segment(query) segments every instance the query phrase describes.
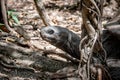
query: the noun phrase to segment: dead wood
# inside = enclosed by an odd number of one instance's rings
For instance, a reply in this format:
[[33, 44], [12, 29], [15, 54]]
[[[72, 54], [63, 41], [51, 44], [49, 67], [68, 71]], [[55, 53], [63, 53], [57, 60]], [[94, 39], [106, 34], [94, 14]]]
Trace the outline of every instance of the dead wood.
[[44, 5], [42, 1], [43, 0], [34, 0], [35, 5], [38, 12], [42, 20], [45, 25], [46, 26], [47, 26], [51, 25], [50, 21], [47, 14], [46, 14]]
[[[6, 42], [5, 40], [1, 40], [0, 43], [0, 67], [1, 67], [0, 71], [2, 74], [6, 74], [8, 76], [5, 76], [11, 80], [15, 77], [13, 76], [19, 76], [19, 77], [27, 79], [28, 78], [32, 77], [34, 79], [39, 79], [37, 80], [46, 79], [51, 79], [53, 78], [51, 74], [47, 74], [46, 72], [52, 73], [53, 74], [57, 71], [67, 66], [70, 66], [74, 64], [72, 64], [67, 62], [56, 60], [51, 59], [47, 57], [40, 55], [43, 54], [43, 53], [37, 51], [33, 51], [33, 50], [29, 48], [23, 47], [14, 43], [8, 41]], [[28, 75], [23, 75], [24, 73]], [[28, 61], [27, 63], [24, 61]], [[5, 77], [3, 76], [2, 76], [3, 78], [2, 79]], [[59, 73], [59, 74], [63, 75], [60, 73]], [[70, 73], [65, 73], [68, 74]], [[9, 70], [9, 74], [8, 72]], [[60, 78], [59, 76], [58, 78]], [[12, 77], [9, 77], [10, 76]]]
[[48, 50], [44, 50], [43, 52], [44, 54], [42, 55], [46, 56], [50, 54], [56, 55], [66, 59], [69, 61], [71, 61], [73, 63], [77, 63], [78, 65], [79, 60], [68, 55], [63, 53], [56, 53], [58, 52]]
[[[94, 79], [98, 80], [102, 80], [106, 79], [107, 80], [111, 80], [110, 76], [108, 76], [109, 74], [107, 70], [107, 66], [105, 60], [106, 60], [106, 53], [103, 47], [102, 46], [101, 39], [102, 27], [101, 20], [103, 8], [103, 0], [98, 1], [94, 0], [83, 0], [82, 3], [82, 17], [83, 21], [82, 28], [82, 35], [81, 37], [82, 39], [80, 43], [80, 48], [81, 54], [79, 55], [81, 55], [80, 59], [81, 59], [79, 66], [79, 73], [81, 80], [90, 80]], [[98, 64], [102, 66], [106, 66], [104, 69], [100, 67], [101, 68], [97, 68], [95, 65], [97, 64]], [[95, 68], [96, 70], [95, 72], [91, 70], [93, 70], [94, 69], [90, 69], [91, 65], [94, 65], [92, 68]]]
[[0, 3], [2, 14], [5, 27], [9, 30], [8, 31], [14, 35], [18, 35], [17, 34], [14, 30], [14, 29], [11, 28], [9, 24], [7, 12], [7, 0], [1, 0]]

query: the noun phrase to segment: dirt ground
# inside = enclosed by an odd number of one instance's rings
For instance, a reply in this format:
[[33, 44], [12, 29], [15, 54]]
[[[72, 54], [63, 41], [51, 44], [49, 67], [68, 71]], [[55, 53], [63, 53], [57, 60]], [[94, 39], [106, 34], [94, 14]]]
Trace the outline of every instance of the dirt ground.
[[[18, 50], [22, 50], [24, 49], [24, 48], [22, 49], [23, 45], [21, 47], [21, 45], [14, 42], [14, 37], [4, 37], [7, 39], [7, 43], [10, 43], [8, 44], [4, 43], [3, 46], [8, 45], [10, 45], [11, 46], [7, 49], [11, 51], [8, 52], [11, 53], [9, 57], [10, 61], [12, 61], [12, 65], [15, 64], [18, 68], [11, 66], [9, 67], [11, 68], [5, 68], [5, 65], [0, 66], [0, 80], [51, 80], [49, 79], [45, 79], [44, 76], [41, 76], [39, 75], [43, 73], [39, 73], [40, 71], [56, 72], [57, 70], [70, 65], [72, 64], [66, 63], [67, 60], [57, 56], [58, 57], [51, 55], [53, 56], [48, 56], [51, 58], [61, 60], [65, 62], [62, 62], [63, 66], [59, 65], [59, 68], [55, 67], [57, 68], [53, 71], [52, 71], [52, 67], [46, 68], [46, 70], [41, 70], [41, 67], [46, 67], [40, 65], [46, 65], [45, 61], [43, 60], [47, 60], [43, 57], [41, 58], [42, 53], [43, 55], [43, 50], [49, 50], [61, 53], [66, 53], [61, 50], [55, 47], [42, 39], [38, 34], [36, 29], [41, 27], [44, 26], [44, 25], [36, 10], [33, 0], [8, 0], [8, 9], [10, 10], [14, 10], [15, 12], [13, 13], [17, 15], [19, 20], [19, 24], [24, 28], [27, 34], [31, 39], [29, 43], [29, 46], [31, 47], [25, 46], [25, 50], [26, 53], [22, 54], [11, 50], [11, 47], [15, 46], [14, 48]], [[72, 8], [73, 5], [77, 3], [75, 2], [78, 0], [43, 0], [43, 1], [45, 5], [46, 13], [48, 14], [49, 18], [52, 22], [51, 26], [52, 25], [54, 25], [61, 26], [67, 28], [72, 31], [79, 35], [81, 34], [81, 27], [82, 21], [81, 14], [79, 10], [79, 8]], [[104, 17], [103, 23], [107, 22], [115, 13], [117, 10], [116, 6], [115, 6], [112, 4], [104, 8], [104, 13], [103, 11]], [[15, 29], [14, 25], [16, 24], [10, 17], [10, 25], [14, 27]], [[77, 78], [72, 78], [68, 80], [77, 80]], [[69, 67], [71, 68], [69, 69], [74, 71], [74, 68]], [[36, 71], [38, 75], [35, 74], [35, 70]], [[39, 62], [41, 61], [45, 62], [43, 63]], [[54, 62], [55, 65], [57, 63], [55, 62]], [[27, 43], [25, 40], [25, 44]], [[29, 51], [29, 54], [25, 54], [28, 53]], [[54, 64], [53, 63], [49, 63], [52, 64]], [[2, 44], [1, 42], [0, 44]], [[47, 65], [49, 65], [48, 63]], [[8, 64], [7, 66], [9, 66]], [[60, 80], [62, 80], [61, 78]], [[60, 63], [61, 65], [61, 62]]]

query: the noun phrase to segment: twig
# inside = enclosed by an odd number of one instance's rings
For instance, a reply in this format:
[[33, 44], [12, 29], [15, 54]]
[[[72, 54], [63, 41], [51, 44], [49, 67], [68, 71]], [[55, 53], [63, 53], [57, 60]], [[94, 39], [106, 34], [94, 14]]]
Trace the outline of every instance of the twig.
[[[82, 8], [82, 12], [83, 24], [82, 28], [83, 26], [82, 31], [83, 29], [82, 34], [83, 36], [81, 37], [83, 41], [86, 35], [87, 36], [88, 36], [87, 40], [83, 42], [82, 40], [82, 43], [80, 45], [81, 55], [84, 55], [81, 57], [83, 57], [81, 61], [81, 64], [79, 64], [79, 74], [81, 78], [81, 80], [91, 80], [92, 78], [90, 77], [92, 73], [89, 72], [92, 71], [90, 70], [90, 66], [93, 64], [97, 64], [95, 63], [97, 58], [97, 62], [101, 64], [101, 66], [105, 66], [103, 65], [107, 66], [106, 65], [102, 63], [106, 63], [103, 61], [107, 58], [104, 58], [107, 56], [103, 55], [104, 53], [105, 55], [105, 52], [101, 44], [101, 36], [100, 38], [102, 24], [101, 23], [102, 12], [103, 8], [102, 10], [103, 4], [103, 0], [98, 1], [94, 0], [83, 0], [82, 5], [83, 5]], [[101, 80], [103, 78], [103, 74], [102, 74], [103, 69], [100, 67], [99, 69], [95, 67], [97, 70], [98, 71], [98, 80]], [[99, 56], [100, 54], [100, 58], [95, 56], [98, 54]], [[93, 73], [95, 75], [97, 75], [97, 73]], [[94, 76], [95, 80], [97, 79], [96, 77], [95, 77]], [[96, 58], [95, 60], [92, 58]], [[108, 78], [110, 77], [108, 76], [107, 76]], [[95, 53], [97, 54], [93, 54], [94, 53]], [[102, 55], [102, 60], [101, 58]], [[85, 60], [83, 59], [86, 58]], [[109, 73], [104, 73], [107, 74]], [[101, 54], [102, 52], [103, 54]], [[100, 71], [101, 69], [102, 71]]]
[[90, 53], [88, 59], [87, 66], [88, 76], [88, 80], [90, 79], [90, 69], [89, 71], [90, 67], [90, 62], [93, 55], [93, 52], [95, 45], [96, 42], [98, 37], [98, 34], [96, 33], [93, 43], [91, 47]]
[[44, 53], [44, 55], [47, 55], [52, 54], [57, 55], [68, 60], [69, 60], [74, 63], [79, 63], [79, 60], [68, 55], [61, 53], [57, 53], [53, 51], [47, 50], [45, 50]]
[[3, 19], [5, 26], [9, 31], [10, 32], [16, 35], [17, 33], [11, 28], [10, 27], [8, 21], [7, 12], [6, 3], [7, 5], [7, 0], [1, 0], [1, 7]]
[[46, 14], [44, 6], [42, 0], [34, 0], [35, 5], [38, 12], [42, 20], [45, 25], [45, 26], [49, 26], [50, 24], [50, 20], [48, 19], [48, 15]]
[[61, 79], [73, 77], [75, 76], [75, 73], [71, 72], [73, 73], [66, 73], [68, 74], [64, 73], [53, 73], [51, 76], [50, 74], [51, 79]]

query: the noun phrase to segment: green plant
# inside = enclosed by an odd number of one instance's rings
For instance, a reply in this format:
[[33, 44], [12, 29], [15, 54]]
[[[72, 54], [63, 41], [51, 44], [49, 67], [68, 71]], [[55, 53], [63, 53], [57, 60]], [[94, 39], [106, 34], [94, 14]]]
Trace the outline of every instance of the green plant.
[[10, 10], [9, 12], [8, 10], [8, 16], [10, 16], [15, 22], [15, 23], [19, 24], [18, 15], [13, 13], [16, 12], [14, 10]]

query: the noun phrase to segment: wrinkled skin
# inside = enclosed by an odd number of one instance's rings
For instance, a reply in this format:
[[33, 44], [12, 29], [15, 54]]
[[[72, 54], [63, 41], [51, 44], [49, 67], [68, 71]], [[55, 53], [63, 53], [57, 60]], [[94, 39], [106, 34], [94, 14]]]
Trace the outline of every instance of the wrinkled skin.
[[[71, 55], [71, 56], [79, 59], [80, 58], [79, 53], [80, 55], [79, 49], [80, 37], [74, 33], [69, 30], [68, 29], [57, 26], [51, 26], [47, 27], [43, 27], [40, 32], [42, 38], [47, 41], [51, 43], [53, 45], [61, 49]], [[120, 54], [120, 42], [119, 42], [120, 40], [113, 34], [107, 30], [103, 30], [102, 39], [103, 46], [105, 49], [107, 53], [107, 58], [112, 58], [110, 57], [117, 59], [115, 58], [120, 59], [120, 56], [117, 54]]]
[[112, 80], [120, 80], [120, 41], [118, 37], [117, 39], [118, 35], [117, 36], [113, 34], [107, 30], [105, 31], [103, 31], [102, 39], [103, 43], [102, 41], [103, 45], [103, 46], [107, 53], [107, 60], [106, 61], [109, 67], [109, 71], [110, 69], [109, 73], [111, 74], [112, 78]]
[[[80, 58], [79, 54], [80, 55], [79, 49], [80, 37], [74, 33], [65, 28], [64, 28], [57, 26], [49, 26], [47, 27], [43, 27], [40, 31], [41, 37], [45, 40], [49, 42], [53, 45], [61, 49], [66, 52], [73, 57], [77, 58], [78, 59]], [[103, 46], [107, 53], [107, 59], [106, 61], [109, 67], [110, 71], [109, 73], [111, 74], [113, 80], [120, 80], [120, 39], [118, 38], [119, 34], [119, 31], [116, 29], [118, 28], [116, 28], [112, 30], [111, 31], [111, 27], [109, 30], [103, 30], [102, 38], [102, 42]], [[117, 36], [115, 35], [117, 32]]]
[[61, 49], [66, 52], [73, 57], [80, 59], [78, 58], [80, 58], [79, 54], [80, 56], [79, 47], [80, 40], [79, 36], [78, 36], [72, 32], [65, 28], [64, 28], [57, 26], [48, 26], [50, 27], [46, 27], [42, 28], [40, 33], [42, 38], [47, 41], [51, 43], [53, 45]]

